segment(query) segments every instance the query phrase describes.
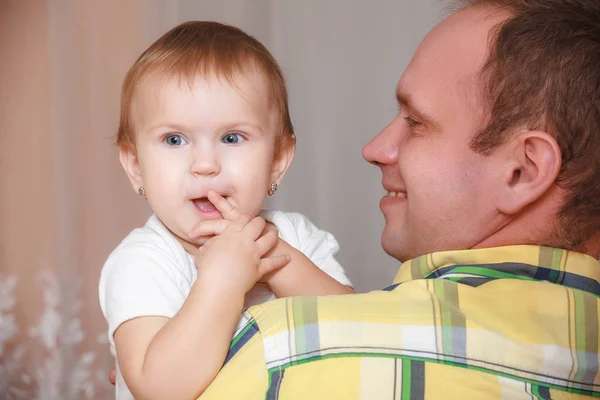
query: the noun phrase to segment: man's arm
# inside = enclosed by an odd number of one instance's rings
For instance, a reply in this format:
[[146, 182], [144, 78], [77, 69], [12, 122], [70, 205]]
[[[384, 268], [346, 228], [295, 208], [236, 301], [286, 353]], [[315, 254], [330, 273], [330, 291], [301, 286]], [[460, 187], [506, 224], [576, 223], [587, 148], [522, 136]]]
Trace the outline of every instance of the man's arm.
[[244, 399], [252, 400], [255, 399], [265, 399], [266, 393], [268, 386], [268, 374], [264, 354], [264, 349], [261, 335], [258, 331], [241, 348], [221, 370], [210, 386], [206, 390], [199, 400]]

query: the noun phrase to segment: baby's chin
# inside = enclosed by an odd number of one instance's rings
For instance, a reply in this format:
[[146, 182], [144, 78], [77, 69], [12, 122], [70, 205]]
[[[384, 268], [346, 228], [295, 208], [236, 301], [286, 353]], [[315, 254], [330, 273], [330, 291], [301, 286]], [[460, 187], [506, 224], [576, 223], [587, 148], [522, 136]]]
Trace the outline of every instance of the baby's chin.
[[189, 254], [195, 255], [202, 243], [195, 243], [191, 241], [191, 238], [186, 240], [177, 235], [175, 235], [177, 239], [181, 244], [186, 252], [191, 253]]

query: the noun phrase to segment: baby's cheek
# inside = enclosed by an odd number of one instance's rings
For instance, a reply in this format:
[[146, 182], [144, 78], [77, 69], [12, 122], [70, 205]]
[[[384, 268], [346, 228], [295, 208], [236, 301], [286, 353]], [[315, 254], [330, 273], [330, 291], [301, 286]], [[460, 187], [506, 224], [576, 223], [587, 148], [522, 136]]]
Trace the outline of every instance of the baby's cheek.
[[249, 188], [252, 190], [245, 191], [237, 196], [235, 198], [230, 200], [233, 204], [236, 207], [241, 211], [250, 213], [252, 215], [257, 215], [263, 207], [264, 197], [260, 198], [258, 195], [259, 188]]
[[[252, 168], [244, 167], [243, 171], [239, 168], [236, 175], [231, 177], [235, 180], [235, 190], [237, 194], [238, 207], [255, 215], [262, 209], [270, 184], [270, 171], [265, 166], [259, 165], [258, 167]], [[256, 161], [253, 162], [256, 166]]]
[[248, 212], [249, 212], [253, 215], [257, 216], [264, 207], [264, 201], [265, 197], [264, 196], [259, 199], [253, 199], [252, 204], [249, 208]]

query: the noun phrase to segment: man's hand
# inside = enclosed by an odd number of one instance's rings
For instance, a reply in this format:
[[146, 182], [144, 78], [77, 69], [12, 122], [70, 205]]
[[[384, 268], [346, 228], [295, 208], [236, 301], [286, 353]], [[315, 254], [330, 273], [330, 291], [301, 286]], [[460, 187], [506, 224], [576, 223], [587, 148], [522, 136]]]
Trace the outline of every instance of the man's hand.
[[[278, 238], [276, 229], [266, 229], [266, 221], [260, 217], [253, 217], [249, 214], [240, 212], [228, 202], [213, 192], [209, 192], [209, 199], [226, 218], [238, 215], [223, 228], [224, 224], [220, 223], [218, 231], [212, 232], [216, 235], [200, 247], [196, 259], [196, 264], [198, 268], [198, 280], [211, 287], [234, 293], [246, 293], [261, 277], [282, 267], [288, 263], [291, 258], [287, 254], [272, 256], [265, 255], [276, 245]], [[206, 236], [206, 222], [214, 221], [205, 221], [190, 235], [192, 239], [198, 232], [200, 236]], [[212, 224], [213, 229], [217, 224]]]

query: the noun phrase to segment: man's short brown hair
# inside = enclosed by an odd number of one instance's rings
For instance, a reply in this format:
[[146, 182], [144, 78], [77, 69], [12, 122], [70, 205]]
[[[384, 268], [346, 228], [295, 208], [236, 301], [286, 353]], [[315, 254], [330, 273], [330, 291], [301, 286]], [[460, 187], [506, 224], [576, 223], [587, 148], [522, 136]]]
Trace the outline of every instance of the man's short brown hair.
[[466, 0], [459, 2], [462, 7], [489, 7], [508, 11], [512, 15], [490, 34], [490, 56], [482, 72], [485, 84], [485, 97], [489, 102], [491, 119], [486, 127], [472, 139], [472, 149], [487, 155], [521, 129], [543, 130], [554, 136], [562, 152], [562, 166], [556, 184], [568, 193], [558, 216], [561, 229], [546, 244], [574, 250], [585, 251], [585, 243], [600, 232], [600, 0]]
[[286, 85], [281, 69], [272, 55], [258, 40], [235, 27], [211, 21], [190, 21], [179, 25], [167, 32], [143, 52], [127, 73], [122, 86], [120, 123], [117, 135], [117, 144], [121, 147], [128, 148], [135, 153], [135, 128], [131, 116], [131, 109], [136, 89], [148, 76], [157, 73], [170, 77], [191, 82], [198, 77], [207, 78], [212, 76], [225, 79], [234, 85], [236, 76], [243, 75], [250, 72], [258, 72], [264, 75], [270, 86], [271, 103], [278, 113], [278, 128], [276, 146], [280, 146], [294, 133], [289, 112]]

